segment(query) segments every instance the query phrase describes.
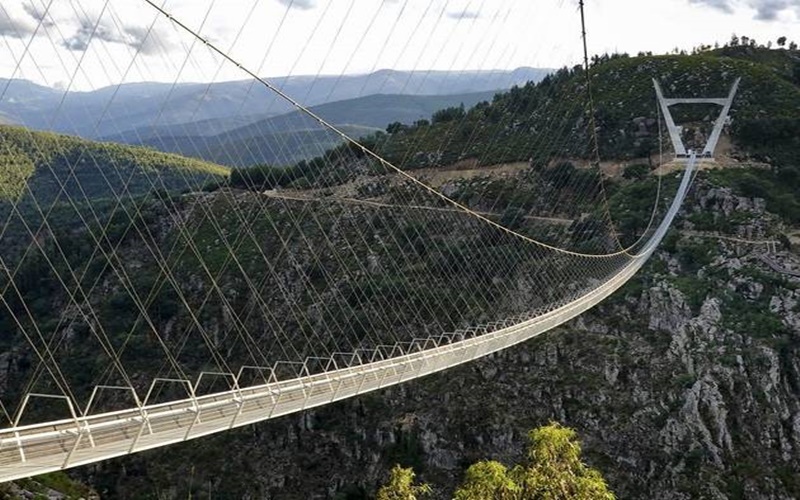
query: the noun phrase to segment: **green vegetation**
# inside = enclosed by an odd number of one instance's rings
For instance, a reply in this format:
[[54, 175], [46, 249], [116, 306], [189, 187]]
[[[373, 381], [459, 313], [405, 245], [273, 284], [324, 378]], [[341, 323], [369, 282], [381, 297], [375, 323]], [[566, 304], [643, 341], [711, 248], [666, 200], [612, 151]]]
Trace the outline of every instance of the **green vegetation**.
[[[186, 339], [175, 335], [168, 340], [182, 347], [181, 365], [188, 371], [202, 371], [212, 363], [208, 338], [201, 329], [232, 316], [248, 319], [242, 327], [259, 334], [249, 343], [225, 344], [230, 359], [248, 359], [249, 349], [269, 351], [275, 330], [319, 336], [320, 342], [297, 347], [301, 356], [379, 336], [388, 343], [395, 332], [376, 330], [372, 323], [379, 314], [384, 320], [417, 331], [434, 324], [444, 332], [457, 328], [460, 315], [498, 319], [508, 313], [507, 294], [517, 276], [537, 266], [536, 257], [517, 240], [478, 226], [471, 218], [449, 214], [444, 225], [441, 212], [390, 210], [360, 210], [336, 204], [319, 211], [316, 204], [285, 201], [231, 189], [221, 189], [211, 195], [150, 193], [121, 201], [101, 199], [85, 204], [55, 204], [50, 214], [26, 213], [27, 224], [40, 228], [46, 219], [52, 230], [34, 246], [28, 230], [14, 218], [4, 234], [2, 253], [6, 265], [15, 270], [16, 288], [3, 293], [8, 306], [0, 309], [0, 328], [10, 334], [0, 339], [4, 347], [24, 345], [23, 329], [35, 322], [44, 337], [53, 337], [68, 331], [71, 341], [58, 345], [61, 363], [78, 398], [87, 394], [109, 364], [93, 334], [101, 328], [115, 348], [125, 347], [122, 357], [128, 370], [151, 374], [159, 368], [151, 362], [162, 353], [156, 333], [167, 327], [186, 334]], [[416, 435], [399, 436], [391, 455], [401, 464], [418, 466], [425, 461]], [[82, 316], [66, 317], [60, 304], [71, 304], [66, 288], [79, 282], [93, 311], [92, 323]], [[34, 362], [21, 366], [18, 377], [10, 379], [4, 396], [14, 401], [26, 377], [36, 366]], [[320, 295], [336, 307], [319, 308], [318, 325], [292, 310], [307, 311], [319, 304]], [[250, 314], [256, 300], [269, 301], [271, 314]], [[362, 239], [366, 226], [382, 244], [371, 248]], [[291, 298], [276, 292], [285, 282], [299, 286]], [[376, 268], [367, 275], [362, 268], [372, 259]], [[347, 245], [351, 253], [327, 251]], [[8, 283], [6, 275], [0, 275], [0, 287]], [[14, 322], [15, 317], [24, 319], [21, 327]], [[142, 320], [145, 312], [153, 324]], [[205, 290], [216, 291], [206, 298]]]
[[[269, 165], [256, 165], [248, 168], [232, 170], [229, 183], [233, 187], [248, 189], [259, 191], [288, 185], [304, 175], [305, 169], [299, 166], [285, 167], [276, 167]], [[306, 165], [303, 161], [302, 165]]]
[[411, 468], [403, 468], [397, 465], [390, 471], [390, 478], [386, 485], [381, 488], [377, 494], [377, 500], [416, 500], [427, 496], [431, 491], [430, 486], [425, 484], [419, 485], [414, 484], [415, 474]]
[[459, 489], [455, 492], [454, 500], [478, 500], [482, 499], [513, 500], [518, 498], [521, 490], [518, 484], [511, 478], [507, 467], [497, 461], [481, 461], [469, 467], [466, 472], [464, 481]]
[[763, 285], [764, 291], [757, 295], [749, 293], [743, 293], [739, 290], [727, 290], [720, 294], [722, 301], [722, 324], [732, 331], [742, 332], [750, 337], [764, 339], [769, 341], [782, 342], [778, 339], [784, 338], [788, 332], [783, 323], [783, 318], [770, 310], [769, 297], [778, 294], [780, 288], [786, 288], [788, 284], [783, 278], [765, 274], [757, 268], [744, 267], [737, 272]]
[[[258, 191], [289, 186], [298, 188], [317, 187], [327, 187], [340, 184], [355, 179], [359, 174], [385, 173], [385, 168], [366, 154], [362, 148], [352, 143], [344, 143], [331, 148], [324, 155], [307, 160], [303, 160], [291, 166], [279, 166], [268, 164], [261, 164], [244, 168], [234, 168], [231, 172], [229, 184], [233, 187]], [[361, 141], [366, 148], [374, 148], [374, 141], [382, 137], [381, 133]], [[367, 162], [367, 171], [360, 171], [352, 166], [352, 162]]]
[[29, 190], [40, 205], [58, 201], [66, 201], [67, 196], [77, 201], [86, 201], [104, 197], [137, 195], [158, 189], [169, 191], [175, 190], [198, 189], [208, 182], [228, 176], [228, 170], [217, 165], [143, 148], [93, 142], [74, 137], [34, 131], [18, 127], [0, 126], [0, 201], [17, 199]]
[[[524, 462], [509, 469], [497, 461], [481, 461], [468, 468], [463, 482], [454, 495], [454, 500], [612, 500], [616, 497], [608, 488], [601, 474], [581, 461], [581, 447], [574, 430], [554, 423], [529, 431], [529, 444]], [[413, 486], [414, 470], [394, 466], [389, 483], [379, 490], [377, 500], [414, 500], [431, 489], [428, 485]]]
[[650, 225], [653, 220], [654, 203], [657, 199], [660, 190], [660, 204], [654, 222], [659, 222], [659, 214], [663, 214], [678, 186], [680, 180], [672, 176], [666, 176], [658, 177], [649, 175], [641, 179], [618, 182], [606, 181], [606, 190], [608, 197], [608, 205], [612, 221], [623, 245], [629, 245], [634, 243]]
[[674, 277], [670, 279], [671, 283], [684, 295], [687, 304], [693, 313], [697, 314], [708, 295], [712, 290], [712, 284], [706, 280], [698, 278], [692, 275]]
[[[468, 159], [483, 165], [526, 161], [532, 168], [519, 178], [476, 178], [458, 183], [451, 197], [473, 208], [501, 207], [502, 221], [517, 227], [523, 214], [548, 216], [541, 203], [566, 187], [581, 188], [583, 205], [563, 204], [548, 215], [574, 218], [590, 216], [572, 229], [577, 233], [602, 227], [606, 216], [597, 209], [601, 185], [593, 169], [578, 168], [564, 158], [588, 158], [591, 150], [586, 126], [588, 115], [581, 98], [585, 93], [585, 75], [580, 67], [561, 69], [539, 82], [517, 87], [468, 109], [461, 105], [445, 108], [414, 124], [390, 123], [385, 130], [362, 138], [363, 144], [403, 169], [444, 166]], [[733, 123], [730, 132], [740, 154], [768, 161], [775, 166], [769, 172], [750, 171], [737, 181], [741, 194], [766, 198], [769, 209], [792, 221], [800, 221], [800, 204], [794, 195], [800, 185], [800, 171], [796, 162], [800, 155], [800, 135], [795, 133], [800, 119], [800, 90], [793, 75], [800, 56], [796, 50], [771, 50], [749, 44], [745, 47], [699, 48], [691, 55], [607, 55], [593, 59], [592, 74], [601, 157], [627, 159], [648, 156], [656, 151], [658, 140], [658, 117], [654, 104], [652, 78], [658, 78], [669, 95], [725, 95], [735, 77], [743, 78], [732, 113]], [[288, 166], [262, 165], [232, 172], [231, 186], [260, 190], [278, 187], [325, 188], [349, 182], [360, 176], [386, 173], [386, 169], [365, 155], [357, 146], [345, 144], [329, 150], [323, 155]], [[613, 218], [623, 244], [635, 241], [650, 221], [657, 182], [649, 173], [649, 161], [627, 166], [619, 183], [606, 182]], [[708, 128], [716, 110], [699, 107], [675, 108], [676, 120], [692, 122], [692, 127]], [[674, 178], [666, 176], [662, 192], [673, 192]], [[712, 227], [718, 221], [702, 220], [701, 227]], [[568, 135], [566, 144], [553, 140]], [[548, 234], [537, 235], [547, 242]]]
[[[229, 137], [233, 132], [210, 138], [188, 137], [171, 137], [148, 140], [149, 145], [168, 151], [174, 151], [180, 154], [238, 168], [245, 168], [254, 164], [273, 163], [283, 166], [306, 160], [314, 156], [317, 152], [329, 150], [342, 144], [342, 138], [338, 133], [318, 127], [292, 130], [279, 130], [266, 133], [260, 133], [242, 138]], [[350, 137], [357, 138], [375, 133], [377, 128], [350, 125], [340, 125], [339, 129]]]
[[[53, 497], [49, 494], [52, 490], [64, 496], [57, 497], [66, 500], [74, 500], [90, 498], [97, 495], [92, 489], [70, 478], [66, 473], [60, 472], [54, 472], [38, 476], [34, 479], [24, 479], [16, 482], [18, 487], [33, 494], [33, 499], [48, 499]], [[0, 488], [0, 498], [13, 498], [10, 491], [5, 492]]]
[[[563, 157], [588, 158], [591, 144], [586, 132], [587, 111], [581, 104], [585, 81], [583, 70], [577, 67], [559, 70], [538, 83], [517, 87], [468, 109], [461, 105], [445, 108], [413, 124], [391, 123], [382, 131], [363, 138], [361, 143], [404, 169], [450, 165], [465, 159], [477, 160], [478, 166], [515, 161], [529, 162], [531, 169], [518, 177], [488, 177], [458, 181], [450, 197], [479, 211], [498, 206], [502, 224], [519, 229], [525, 215], [552, 216], [576, 219], [571, 233], [578, 235], [604, 234], [606, 215], [599, 209], [600, 181], [593, 169], [578, 168]], [[747, 44], [712, 49], [709, 45], [695, 50], [692, 55], [678, 54], [659, 56], [618, 54], [595, 57], [592, 69], [601, 158], [635, 158], [655, 153], [658, 130], [651, 78], [658, 78], [669, 95], [725, 95], [735, 77], [743, 78], [732, 113], [733, 125], [730, 131], [740, 153], [773, 163], [772, 170], [709, 173], [709, 177], [729, 175], [739, 194], [767, 199], [768, 208], [792, 222], [800, 220], [800, 204], [794, 195], [800, 187], [800, 142], [800, 134], [795, 133], [800, 123], [800, 90], [794, 77], [800, 54], [795, 50], [773, 50], [755, 45], [747, 38]], [[264, 165], [233, 171], [231, 186], [261, 190], [277, 187], [325, 188], [352, 181], [358, 176], [386, 173], [386, 169], [352, 145], [340, 145], [319, 157], [287, 167]], [[624, 245], [635, 242], [650, 222], [658, 180], [650, 175], [648, 161], [627, 166], [619, 182], [605, 181], [612, 219]], [[675, 108], [676, 119], [708, 127], [716, 111], [699, 107]], [[729, 232], [738, 222], [695, 215], [693, 220], [699, 229]], [[541, 200], [568, 199], [567, 188], [577, 188], [583, 204], [559, 203], [550, 213]], [[586, 252], [605, 242], [588, 237], [574, 243]], [[675, 178], [664, 176], [662, 193], [674, 192]], [[388, 194], [399, 193], [401, 199], [409, 197], [397, 187], [390, 187]], [[545, 232], [531, 235], [549, 243], [551, 236]], [[569, 143], [557, 143], [552, 137], [569, 135]], [[478, 142], [476, 137], [492, 137]]]
[[19, 148], [12, 144], [8, 144], [4, 150], [0, 149], [0, 201], [14, 201], [20, 198], [24, 194], [26, 185], [29, 179], [35, 170], [35, 166], [29, 157], [22, 152]]
[[789, 222], [794, 223], [800, 222], [800, 202], [796, 195], [800, 187], [800, 166], [796, 167], [787, 165], [774, 167], [768, 170], [762, 169], [738, 169], [712, 170], [702, 175], [715, 185], [732, 188], [737, 195], [755, 198], [761, 198], [765, 200], [769, 211], [780, 216]]
[[625, 167], [622, 177], [628, 180], [644, 180], [650, 172], [651, 168], [649, 165], [641, 164], [634, 164]]
[[[646, 156], [656, 151], [658, 130], [651, 78], [658, 78], [669, 95], [726, 95], [734, 78], [741, 77], [742, 81], [732, 114], [734, 119], [733, 138], [750, 153], [763, 155], [766, 149], [758, 137], [774, 128], [777, 132], [769, 145], [781, 144], [779, 159], [790, 160], [797, 147], [796, 120], [800, 119], [800, 89], [792, 74], [800, 56], [794, 51], [749, 47], [745, 50], [705, 51], [691, 55], [637, 56], [618, 54], [595, 58], [592, 70], [601, 158], [632, 158]], [[480, 103], [468, 110], [458, 107], [448, 108], [410, 126], [391, 124], [387, 129], [388, 135], [377, 142], [378, 151], [391, 161], [406, 168], [451, 164], [465, 158], [476, 158], [482, 165], [515, 161], [530, 161], [535, 165], [545, 164], [566, 153], [574, 157], [589, 157], [590, 149], [585, 123], [587, 115], [581, 96], [585, 96], [585, 79], [582, 67], [560, 69], [537, 84], [530, 83], [495, 96], [491, 102]], [[675, 118], [679, 121], [710, 123], [716, 109], [700, 107], [675, 108]], [[569, 144], [554, 143], [551, 139], [566, 133], [571, 135]], [[493, 137], [492, 141], [474, 141], [475, 137]]]

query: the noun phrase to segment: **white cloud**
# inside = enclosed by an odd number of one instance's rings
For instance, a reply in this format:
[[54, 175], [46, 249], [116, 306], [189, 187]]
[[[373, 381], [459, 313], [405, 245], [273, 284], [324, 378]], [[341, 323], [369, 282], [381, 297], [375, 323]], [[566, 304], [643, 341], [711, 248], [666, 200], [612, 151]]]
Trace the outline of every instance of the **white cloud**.
[[730, 0], [689, 0], [689, 3], [692, 4], [705, 5], [730, 14], [734, 12], [733, 8]]
[[104, 19], [99, 22], [88, 19], [82, 19], [73, 35], [61, 42], [65, 49], [83, 52], [88, 48], [90, 43], [94, 40], [125, 45], [134, 49], [145, 55], [151, 55], [157, 53], [158, 49], [166, 46], [160, 39], [155, 29], [149, 29], [143, 26], [131, 25], [124, 25], [120, 26], [114, 25], [111, 21]]
[[61, 42], [62, 46], [68, 50], [77, 51], [85, 51], [93, 40], [128, 46], [144, 55], [152, 55], [157, 53], [161, 50], [173, 48], [168, 36], [158, 27], [150, 28], [135, 24], [121, 25], [107, 13], [101, 20], [85, 18], [78, 21], [78, 25], [73, 34]]
[[31, 35], [34, 31], [34, 27], [24, 19], [12, 17], [10, 12], [0, 6], [0, 37], [23, 38]]
[[36, 6], [31, 2], [23, 2], [22, 7], [25, 12], [36, 21], [41, 24], [45, 27], [50, 27], [55, 26], [51, 19], [47, 19], [47, 11]]
[[794, 11], [800, 18], [800, 0], [688, 0], [692, 4], [698, 4], [705, 5], [726, 13], [731, 14], [744, 7], [748, 7], [755, 10], [754, 18], [758, 20], [767, 21], [773, 21], [778, 20], [781, 14], [788, 11]]
[[446, 16], [452, 19], [461, 20], [476, 19], [480, 17], [480, 13], [475, 11], [464, 10], [462, 11], [452, 12], [448, 12]]
[[293, 8], [304, 10], [313, 9], [316, 5], [316, 0], [276, 0], [280, 3], [288, 7]]

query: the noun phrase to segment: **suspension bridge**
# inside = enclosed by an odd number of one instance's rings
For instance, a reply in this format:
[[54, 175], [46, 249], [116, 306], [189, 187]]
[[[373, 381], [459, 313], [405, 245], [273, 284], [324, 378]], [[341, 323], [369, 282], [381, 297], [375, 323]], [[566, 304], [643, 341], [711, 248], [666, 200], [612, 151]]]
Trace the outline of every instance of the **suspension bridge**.
[[[568, 97], [526, 136], [525, 152], [532, 167], [512, 176], [453, 181], [447, 188], [429, 186], [411, 165], [416, 150], [445, 151], [460, 137], [456, 160], [507, 142], [509, 132], [542, 110], [519, 102], [506, 123], [469, 128], [478, 115], [462, 114], [451, 130], [423, 123], [401, 137], [407, 149], [398, 154], [383, 134], [370, 143], [353, 138], [289, 94], [202, 35], [205, 19], [194, 29], [160, 5], [144, 0], [154, 14], [148, 37], [165, 25], [182, 35], [184, 59], [153, 121], [154, 126], [168, 109], [183, 70], [211, 55], [214, 82], [223, 67], [233, 67], [251, 80], [238, 112], [241, 116], [253, 88], [264, 89], [343, 144], [337, 147], [300, 140], [306, 159], [298, 163], [289, 142], [246, 141], [226, 151], [232, 165], [242, 163], [241, 155], [263, 147], [284, 160], [261, 181], [243, 170], [240, 187], [199, 175], [183, 162], [168, 183], [156, 167], [139, 170], [114, 149], [80, 149], [62, 139], [46, 141], [31, 131], [14, 132], [24, 139], [6, 147], [8, 156], [27, 146], [36, 158], [20, 193], [3, 200], [5, 246], [0, 254], [3, 325], [26, 348], [9, 347], [9, 356], [24, 356], [32, 366], [5, 381], [0, 401], [17, 400], [13, 414], [2, 407], [9, 424], [0, 430], [0, 482], [74, 467], [181, 442], [324, 405], [402, 383], [469, 362], [540, 335], [594, 307], [629, 281], [654, 253], [676, 217], [694, 179], [698, 153], [684, 147], [668, 107], [676, 104], [711, 103], [724, 107], [702, 156], [712, 156], [740, 82], [736, 80], [727, 99], [665, 99], [657, 81], [654, 86], [677, 156], [687, 161], [676, 191], [666, 204], [659, 179], [648, 226], [622, 243], [611, 215], [599, 163], [596, 126], [574, 127], [593, 114], [586, 48], [581, 46], [586, 66], [573, 75], [585, 95]], [[117, 13], [107, 1], [83, 50], [123, 83], [132, 71], [148, 71], [141, 62], [143, 42], [129, 45], [129, 64], [118, 63], [105, 46], [90, 45], [91, 37], [127, 41]], [[45, 32], [57, 39], [58, 25], [43, 11], [26, 47], [8, 50], [19, 68], [43, 71], [29, 47]], [[578, 154], [594, 161], [587, 169], [551, 167], [582, 142]], [[356, 179], [367, 180], [364, 192], [332, 197], [329, 192]], [[97, 130], [123, 87], [119, 83], [94, 119]], [[64, 68], [74, 81], [90, 64], [75, 55], [74, 65]], [[215, 88], [209, 83], [198, 98], [193, 117], [212, 99]], [[81, 169], [93, 166], [90, 189]], [[531, 152], [545, 152], [537, 171]], [[497, 23], [507, 22], [509, 13], [496, 12]], [[71, 97], [65, 92], [53, 118]], [[177, 181], [188, 195], [169, 189]], [[202, 134], [192, 140], [209, 144]]]
[[691, 158], [683, 175], [680, 187], [665, 218], [645, 246], [605, 282], [579, 292], [573, 300], [528, 318], [516, 318], [412, 342], [407, 347], [395, 345], [385, 360], [378, 349], [368, 362], [355, 354], [349, 366], [338, 367], [334, 357], [327, 360], [330, 370], [312, 374], [305, 363], [302, 369], [306, 376], [244, 388], [238, 386], [239, 377], [231, 374], [233, 389], [205, 396], [195, 396], [194, 392], [199, 382], [183, 381], [191, 397], [169, 403], [148, 404], [147, 397], [141, 405], [133, 409], [90, 416], [77, 414], [69, 403], [74, 418], [36, 425], [15, 427], [0, 431], [0, 463], [3, 467], [3, 479], [9, 480], [85, 464], [183, 441], [323, 405], [414, 379], [474, 360], [532, 338], [573, 318], [599, 303], [628, 281], [653, 253], [676, 215], [690, 185], [695, 157]]

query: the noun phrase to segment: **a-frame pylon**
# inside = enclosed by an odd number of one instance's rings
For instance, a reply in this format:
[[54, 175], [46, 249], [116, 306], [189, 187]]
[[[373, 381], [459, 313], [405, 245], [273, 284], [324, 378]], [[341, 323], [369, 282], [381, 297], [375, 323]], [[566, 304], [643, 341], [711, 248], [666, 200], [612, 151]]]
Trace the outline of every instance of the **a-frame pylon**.
[[736, 79], [732, 86], [727, 98], [665, 98], [658, 81], [654, 78], [653, 83], [667, 126], [674, 149], [677, 158], [688, 158], [688, 154], [680, 134], [680, 129], [675, 123], [670, 112], [669, 107], [676, 104], [715, 104], [724, 107], [716, 121], [711, 134], [700, 156], [707, 158], [713, 158], [713, 154], [728, 116], [734, 98], [741, 78]]

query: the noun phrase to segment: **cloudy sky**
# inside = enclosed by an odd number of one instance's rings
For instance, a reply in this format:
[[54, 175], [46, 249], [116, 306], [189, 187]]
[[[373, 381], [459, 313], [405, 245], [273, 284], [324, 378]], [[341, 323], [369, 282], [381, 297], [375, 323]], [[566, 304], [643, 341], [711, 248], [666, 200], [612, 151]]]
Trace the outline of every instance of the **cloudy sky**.
[[[580, 63], [581, 54], [577, 0], [152, 0], [175, 17], [239, 60], [243, 65], [265, 76], [361, 73], [384, 68], [428, 70], [505, 69], [523, 66], [556, 67]], [[54, 87], [88, 90], [127, 81], [221, 81], [246, 77], [235, 67], [222, 61], [143, 0], [2, 0], [0, 7], [0, 78], [23, 78]], [[652, 51], [656, 53], [729, 39], [734, 32], [765, 42], [783, 36], [800, 38], [800, 0], [586, 0], [590, 49], [591, 53]]]

